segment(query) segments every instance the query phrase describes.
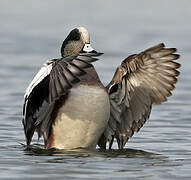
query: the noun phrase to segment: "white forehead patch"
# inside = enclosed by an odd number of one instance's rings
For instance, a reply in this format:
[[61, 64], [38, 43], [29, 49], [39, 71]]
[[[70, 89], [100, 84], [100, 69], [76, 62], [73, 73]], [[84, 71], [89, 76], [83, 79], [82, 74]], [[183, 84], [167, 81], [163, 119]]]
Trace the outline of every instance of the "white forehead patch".
[[89, 33], [86, 28], [82, 27], [79, 27], [77, 28], [81, 34], [82, 39], [85, 43], [89, 43], [90, 42], [90, 38]]

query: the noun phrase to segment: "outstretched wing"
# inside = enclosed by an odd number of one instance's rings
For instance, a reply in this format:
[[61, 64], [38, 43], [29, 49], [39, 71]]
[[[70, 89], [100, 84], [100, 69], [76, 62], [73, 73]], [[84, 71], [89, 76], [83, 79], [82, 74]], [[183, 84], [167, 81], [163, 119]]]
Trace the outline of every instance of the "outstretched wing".
[[179, 58], [179, 54], [174, 54], [177, 50], [174, 48], [165, 48], [165, 45], [161, 43], [161, 44], [148, 49], [145, 51], [138, 54], [132, 55], [125, 59], [117, 69], [113, 77], [112, 81], [108, 84], [107, 88], [110, 96], [111, 112], [110, 119], [108, 123], [108, 126], [99, 141], [98, 145], [105, 149], [107, 140], [109, 140], [111, 149], [114, 137], [116, 138], [120, 149], [124, 147], [125, 144], [131, 136], [141, 128], [145, 122], [149, 117], [151, 110], [153, 104], [159, 104], [167, 100], [167, 97], [171, 95], [171, 91], [175, 88], [174, 85], [176, 83], [179, 73], [177, 70], [181, 65], [173, 61]]
[[70, 88], [75, 84], [81, 80], [78, 78], [86, 73], [85, 69], [92, 66], [90, 63], [99, 60], [94, 57], [103, 54], [101, 53], [82, 53], [84, 54], [79, 54], [65, 57], [60, 59], [54, 59], [50, 61], [39, 71], [30, 84], [26, 91], [24, 99], [23, 114], [23, 122], [24, 130], [26, 138], [27, 145], [29, 145], [32, 139], [34, 133], [36, 130], [39, 136], [43, 135], [46, 143], [46, 140], [49, 134], [49, 130], [51, 123], [51, 114], [53, 110], [56, 99], [57, 101], [61, 97], [65, 98], [65, 96]]

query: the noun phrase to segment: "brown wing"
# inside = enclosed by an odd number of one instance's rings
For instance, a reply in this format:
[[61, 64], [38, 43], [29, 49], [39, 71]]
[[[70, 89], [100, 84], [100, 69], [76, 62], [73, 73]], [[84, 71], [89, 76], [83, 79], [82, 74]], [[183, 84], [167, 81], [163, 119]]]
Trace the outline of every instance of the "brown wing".
[[177, 81], [177, 77], [180, 73], [176, 70], [181, 65], [173, 61], [179, 58], [179, 54], [174, 54], [177, 50], [174, 48], [165, 48], [165, 45], [161, 43], [158, 45], [148, 49], [145, 51], [138, 54], [132, 55], [125, 59], [117, 69], [113, 77], [112, 81], [108, 84], [107, 88], [110, 96], [111, 112], [110, 119], [108, 123], [108, 126], [99, 141], [98, 145], [103, 148], [107, 147], [105, 142], [110, 141], [110, 149], [114, 138], [116, 138], [120, 149], [124, 147], [125, 144], [131, 136], [141, 128], [145, 122], [149, 117], [151, 110], [153, 104], [159, 104], [167, 100], [167, 97], [171, 95], [171, 91], [175, 88], [174, 85]]

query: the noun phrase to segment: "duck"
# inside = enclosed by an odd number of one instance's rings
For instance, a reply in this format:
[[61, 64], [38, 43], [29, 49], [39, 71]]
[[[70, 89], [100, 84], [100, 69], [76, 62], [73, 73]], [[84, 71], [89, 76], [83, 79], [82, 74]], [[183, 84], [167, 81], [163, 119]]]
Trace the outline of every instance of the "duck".
[[99, 57], [104, 54], [93, 49], [90, 43], [90, 36], [87, 29], [81, 26], [75, 28], [71, 31], [63, 42], [61, 48], [61, 57], [47, 61], [35, 76], [27, 88], [24, 96], [23, 113], [22, 122], [27, 146], [30, 146], [35, 131], [39, 138], [43, 137], [45, 148], [68, 149], [83, 148], [94, 149], [98, 147], [101, 149], [111, 149], [116, 141], [118, 149], [123, 149], [128, 141], [136, 131], [137, 133], [149, 118], [153, 104], [160, 104], [166, 101], [168, 97], [172, 95], [172, 91], [175, 87], [179, 73], [178, 69], [181, 65], [174, 60], [179, 59], [180, 55], [176, 53], [177, 48], [166, 48], [163, 42], [137, 54], [130, 55], [122, 61], [117, 68], [108, 85], [104, 86], [99, 77], [92, 63], [99, 60]]

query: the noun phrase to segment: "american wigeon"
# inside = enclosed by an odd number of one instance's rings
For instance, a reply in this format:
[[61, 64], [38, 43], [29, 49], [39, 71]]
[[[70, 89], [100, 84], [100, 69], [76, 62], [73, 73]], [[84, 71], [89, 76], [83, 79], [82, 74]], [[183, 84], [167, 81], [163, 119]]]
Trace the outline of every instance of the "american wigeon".
[[97, 144], [101, 148], [106, 149], [107, 141], [111, 149], [114, 138], [116, 138], [119, 149], [123, 148], [130, 137], [142, 127], [145, 122], [149, 117], [151, 110], [153, 104], [159, 104], [167, 100], [171, 93], [177, 80], [179, 64], [173, 61], [179, 58], [175, 48], [168, 48], [162, 43], [137, 54], [132, 55], [126, 58], [118, 67], [110, 83], [105, 87], [101, 82], [94, 67], [91, 63], [98, 60], [97, 57], [103, 54], [97, 52], [91, 47], [89, 33], [84, 27], [79, 27], [72, 30], [64, 41], [61, 48], [61, 58], [50, 60], [43, 66], [34, 78], [27, 89], [24, 97], [23, 116], [23, 122], [27, 145], [30, 145], [35, 130], [39, 137], [43, 136], [46, 148], [71, 149], [80, 147], [87, 148], [95, 148]]

